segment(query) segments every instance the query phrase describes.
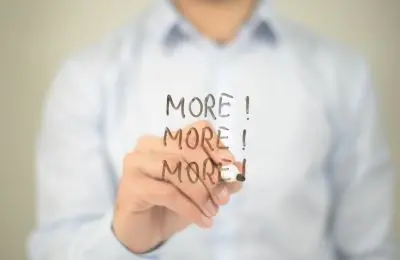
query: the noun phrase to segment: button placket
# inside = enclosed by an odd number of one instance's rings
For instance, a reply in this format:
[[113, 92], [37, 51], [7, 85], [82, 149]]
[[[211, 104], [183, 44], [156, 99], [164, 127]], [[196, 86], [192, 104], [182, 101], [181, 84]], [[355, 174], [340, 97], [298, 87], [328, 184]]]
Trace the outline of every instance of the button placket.
[[[228, 138], [222, 140], [227, 147], [234, 148], [235, 138], [232, 134], [234, 125], [234, 119], [235, 93], [234, 89], [229, 86], [231, 80], [231, 76], [229, 72], [231, 49], [218, 49], [214, 47], [213, 51], [212, 78], [212, 84], [208, 88], [212, 88], [215, 97], [217, 108], [218, 108], [221, 97], [224, 103], [227, 102], [232, 104], [229, 106], [225, 106], [221, 113], [225, 114], [229, 113], [229, 117], [221, 117], [216, 113], [215, 129], [221, 129], [221, 136]], [[235, 197], [232, 197], [229, 203], [220, 209], [219, 215], [215, 219], [215, 228], [212, 232], [213, 241], [212, 246], [216, 248], [216, 250], [214, 250], [216, 259], [227, 260], [235, 260], [237, 256], [236, 252], [231, 248], [235, 248], [236, 240], [237, 220], [234, 216], [234, 212], [236, 207]], [[229, 94], [232, 98], [228, 97]]]

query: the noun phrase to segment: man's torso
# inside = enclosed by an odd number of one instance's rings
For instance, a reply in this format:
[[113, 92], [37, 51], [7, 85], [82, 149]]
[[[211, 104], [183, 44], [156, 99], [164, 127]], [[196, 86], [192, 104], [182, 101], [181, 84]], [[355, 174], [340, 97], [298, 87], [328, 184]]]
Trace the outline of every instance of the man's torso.
[[[335, 138], [335, 120], [338, 116], [332, 114], [341, 91], [346, 88], [344, 79], [339, 81], [340, 71], [352, 65], [352, 59], [346, 60], [340, 48], [327, 44], [307, 32], [299, 31], [284, 21], [275, 22], [280, 26], [280, 36], [275, 44], [252, 41], [223, 48], [204, 43], [183, 42], [172, 48], [166, 48], [154, 41], [148, 31], [148, 19], [140, 19], [133, 26], [129, 26], [108, 41], [84, 55], [89, 63], [96, 62], [96, 79], [102, 92], [104, 107], [101, 117], [107, 153], [116, 175], [122, 173], [122, 157], [134, 147], [138, 138], [143, 135], [163, 136], [166, 128], [176, 130], [198, 120], [207, 119], [218, 129], [224, 127], [224, 140], [238, 159], [246, 159], [246, 181], [241, 192], [233, 196], [229, 204], [221, 208], [215, 219], [215, 226], [210, 230], [202, 230], [193, 226], [174, 236], [161, 251], [161, 259], [266, 259], [333, 259], [329, 230], [332, 197], [329, 170], [329, 157]], [[168, 116], [166, 112], [168, 94], [176, 104], [184, 97], [184, 119], [179, 110], [171, 109]], [[216, 120], [208, 113], [206, 118], [206, 96], [215, 98], [213, 110]], [[223, 92], [223, 100], [231, 102], [220, 114], [230, 114], [226, 117], [220, 117], [218, 107]], [[201, 105], [191, 100], [196, 97], [202, 101]], [[244, 144], [242, 131], [246, 129], [246, 139]], [[246, 110], [246, 97], [249, 97], [249, 106]]]

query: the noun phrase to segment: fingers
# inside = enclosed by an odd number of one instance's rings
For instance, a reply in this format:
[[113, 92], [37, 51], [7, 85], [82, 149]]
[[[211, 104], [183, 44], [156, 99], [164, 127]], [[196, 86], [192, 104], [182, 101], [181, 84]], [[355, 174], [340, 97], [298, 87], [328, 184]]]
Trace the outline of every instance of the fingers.
[[212, 124], [205, 120], [201, 120], [194, 123], [183, 129], [183, 134], [189, 139], [189, 143], [193, 144], [197, 142], [197, 135], [190, 134], [194, 132], [201, 133], [199, 140], [200, 146], [209, 157], [212, 158], [215, 163], [222, 163], [227, 160], [231, 161], [231, 162], [235, 161], [233, 155], [228, 148], [224, 143], [221, 137], [221, 131], [216, 131]]
[[[174, 194], [168, 196], [176, 196], [186, 211], [191, 210], [193, 211], [193, 207], [205, 217], [211, 218], [217, 214], [218, 208], [216, 205], [222, 205], [228, 203], [230, 194], [237, 192], [241, 189], [241, 183], [221, 183], [220, 178], [220, 165], [230, 164], [236, 161], [233, 155], [221, 140], [220, 135], [212, 126], [208, 121], [198, 121], [196, 123], [178, 131], [166, 130], [163, 138], [155, 136], [144, 136], [138, 141], [134, 152], [128, 155], [124, 164], [127, 167], [131, 167], [134, 174], [142, 174], [152, 181], [161, 188], [166, 190], [162, 192], [170, 192]], [[169, 197], [168, 207], [172, 210], [180, 214], [178, 206], [172, 203]], [[168, 203], [155, 195], [154, 203]]]
[[192, 201], [173, 185], [169, 183], [149, 178], [150, 177], [142, 177], [144, 178], [135, 179], [135, 192], [145, 201], [154, 205], [163, 206], [169, 209], [179, 215], [185, 219], [190, 223], [194, 223], [200, 226], [200, 227], [207, 228], [211, 227], [213, 223], [212, 218], [205, 216], [192, 202]]
[[[172, 155], [163, 155], [155, 154], [148, 156], [136, 152], [128, 155], [125, 159], [125, 173], [132, 172], [125, 177], [132, 180], [130, 190], [138, 195], [138, 197], [152, 205], [164, 206], [185, 219], [190, 223], [194, 223], [205, 228], [212, 226], [212, 217], [216, 215], [218, 210], [214, 203], [221, 205], [228, 203], [230, 195], [239, 191], [241, 187], [241, 183], [219, 183], [209, 194], [201, 182], [193, 183], [184, 176], [188, 176], [173, 168], [180, 163], [179, 157]], [[164, 172], [164, 177], [160, 169], [163, 165], [162, 161], [170, 164], [174, 172]], [[163, 161], [161, 158], [168, 159]]]
[[165, 134], [163, 139], [155, 136], [147, 136], [143, 137], [138, 141], [136, 149], [140, 153], [163, 154], [167, 157], [168, 155], [180, 157], [182, 162], [186, 162], [189, 167], [189, 172], [194, 173], [194, 177], [197, 173], [201, 176], [195, 181], [202, 182], [209, 192], [220, 182], [218, 164], [227, 164], [226, 159], [229, 163], [234, 160], [233, 155], [227, 150], [219, 150], [218, 136], [211, 124], [206, 121], [200, 121], [183, 129], [175, 132], [168, 130]]
[[[211, 217], [215, 216], [217, 213], [217, 209], [209, 195], [208, 191], [203, 184], [200, 179], [199, 169], [190, 169], [188, 164], [182, 161], [180, 157], [172, 155], [168, 155], [155, 153], [150, 156], [136, 152], [128, 155], [129, 162], [126, 163], [128, 167], [132, 167], [131, 172], [140, 172], [151, 178], [161, 181], [165, 181], [170, 183], [178, 189], [198, 207], [206, 216]], [[191, 166], [195, 168], [198, 166]]]
[[[237, 182], [227, 183], [223, 182], [214, 187], [211, 193], [211, 195], [218, 206], [219, 205], [224, 205], [228, 203], [229, 201], [230, 195], [234, 194], [238, 192], [242, 189], [242, 182]], [[244, 174], [244, 167], [242, 163], [240, 162], [235, 162], [234, 165], [238, 168], [240, 172]]]
[[198, 172], [199, 176], [198, 181], [202, 183], [207, 191], [209, 192], [218, 184], [219, 180], [219, 173], [218, 164], [214, 162], [212, 158], [210, 158], [204, 150], [200, 149], [201, 150], [191, 150], [185, 151], [185, 160], [188, 165], [188, 174], [194, 172]]
[[242, 184], [239, 182], [235, 182], [231, 183], [222, 183], [217, 186], [212, 190], [211, 195], [212, 196], [214, 201], [216, 201], [216, 204], [220, 205], [224, 205], [228, 203], [231, 195], [236, 193], [240, 191], [242, 188]]

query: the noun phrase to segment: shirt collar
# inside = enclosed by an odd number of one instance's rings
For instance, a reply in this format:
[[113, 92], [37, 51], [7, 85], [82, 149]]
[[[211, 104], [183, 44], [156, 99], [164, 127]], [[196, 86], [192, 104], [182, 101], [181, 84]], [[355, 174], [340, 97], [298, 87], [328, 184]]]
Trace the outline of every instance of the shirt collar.
[[[155, 10], [150, 17], [150, 32], [155, 36], [157, 41], [159, 41], [167, 47], [173, 47], [181, 42], [189, 39], [191, 28], [189, 28], [188, 24], [184, 17], [179, 13], [173, 5], [170, 0], [160, 0], [156, 2]], [[257, 6], [250, 20], [245, 25], [246, 29], [250, 30], [250, 37], [254, 37], [255, 40], [266, 43], [275, 44], [277, 39], [277, 34], [274, 25], [274, 14], [271, 0], [258, 0]]]

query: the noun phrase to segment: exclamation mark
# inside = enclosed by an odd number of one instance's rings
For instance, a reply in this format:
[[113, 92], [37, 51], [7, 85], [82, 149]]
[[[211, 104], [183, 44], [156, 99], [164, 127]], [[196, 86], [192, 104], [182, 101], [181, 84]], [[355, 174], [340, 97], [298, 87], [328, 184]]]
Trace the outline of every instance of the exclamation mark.
[[249, 120], [249, 96], [246, 96], [246, 112], [247, 120]]
[[242, 171], [243, 171], [242, 173], [245, 177], [246, 173], [246, 163], [247, 161], [244, 157], [242, 164]]
[[242, 150], [244, 151], [246, 148], [246, 137], [247, 131], [248, 130], [244, 129], [242, 135], [242, 143], [243, 145]]

